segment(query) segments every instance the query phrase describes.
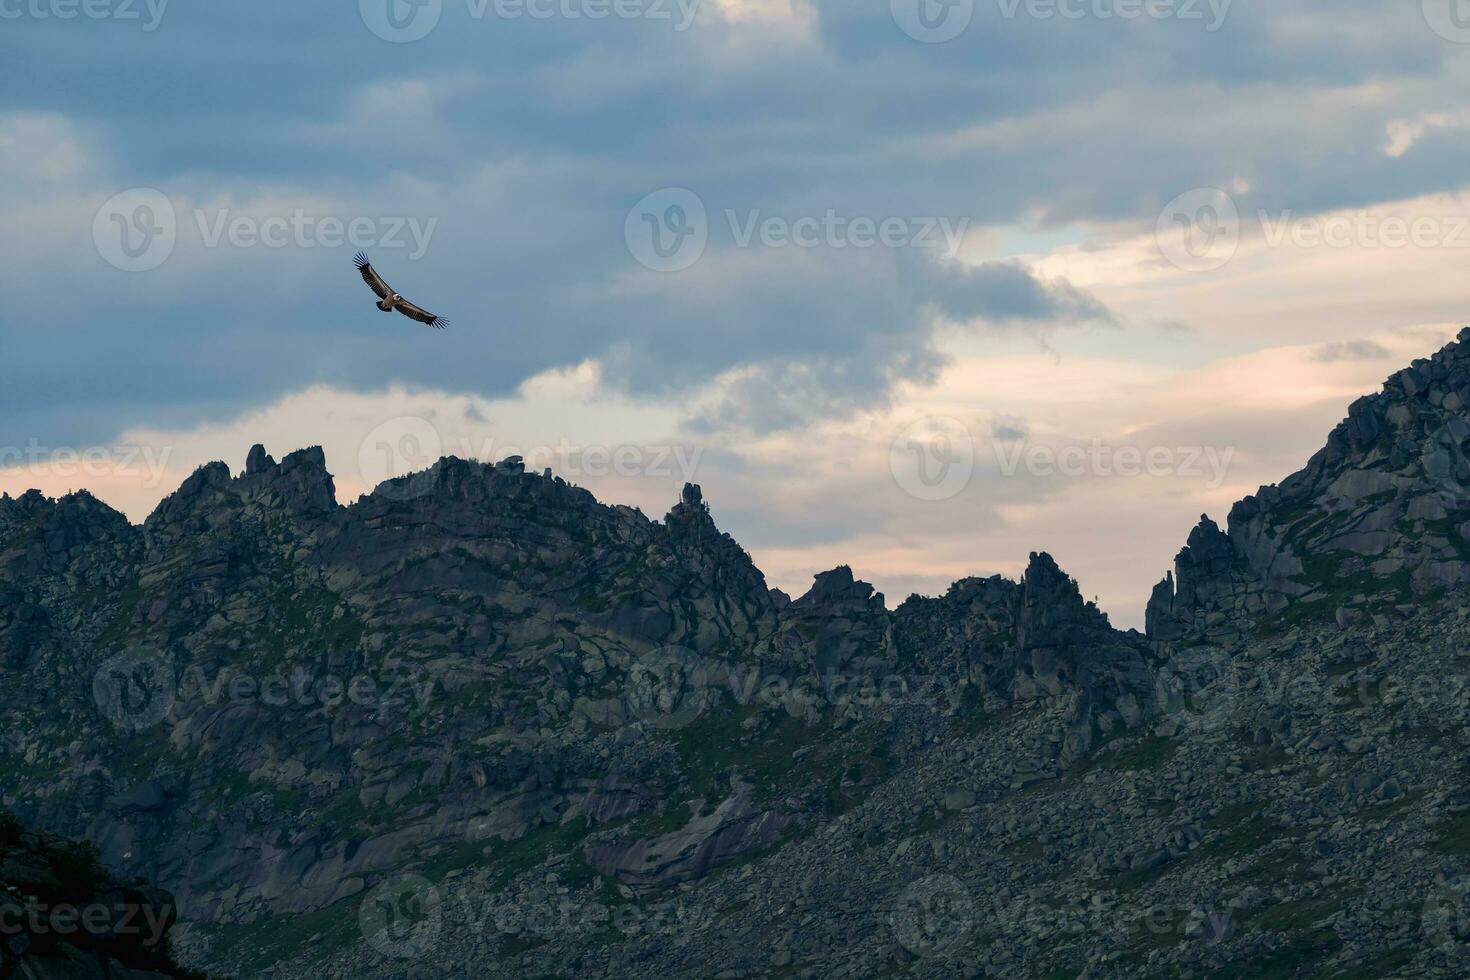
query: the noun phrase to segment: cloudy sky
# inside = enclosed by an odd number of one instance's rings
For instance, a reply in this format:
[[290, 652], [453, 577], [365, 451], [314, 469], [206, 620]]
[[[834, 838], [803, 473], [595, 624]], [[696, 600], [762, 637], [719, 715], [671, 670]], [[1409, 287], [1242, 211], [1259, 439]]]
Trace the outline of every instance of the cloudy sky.
[[[225, 4], [177, 0], [0, 0], [0, 287], [0, 491], [90, 489], [138, 522], [198, 464], [219, 457], [240, 468], [253, 441], [276, 453], [323, 444], [345, 504], [386, 476], [449, 453], [495, 460], [516, 451], [615, 501], [662, 516], [686, 478], [702, 484], [719, 523], [750, 550], [776, 586], [801, 593], [814, 572], [845, 562], [897, 601], [968, 574], [1019, 573], [1031, 550], [1050, 550], [1120, 626], [1140, 625], [1144, 600], [1197, 519], [1299, 467], [1354, 398], [1470, 321], [1464, 274], [1470, 255], [1470, 25], [1457, 0], [386, 0]], [[403, 294], [453, 321], [443, 334], [377, 311], [350, 262], [359, 247]]]

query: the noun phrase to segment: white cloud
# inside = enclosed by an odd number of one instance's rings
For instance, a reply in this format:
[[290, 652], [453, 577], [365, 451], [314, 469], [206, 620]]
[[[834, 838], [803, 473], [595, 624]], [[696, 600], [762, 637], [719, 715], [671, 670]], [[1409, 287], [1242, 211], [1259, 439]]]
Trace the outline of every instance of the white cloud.
[[0, 173], [5, 176], [7, 197], [19, 197], [25, 190], [75, 184], [90, 170], [95, 150], [77, 125], [68, 118], [55, 114], [21, 112], [0, 114]]
[[734, 23], [777, 27], [805, 35], [811, 32], [818, 15], [816, 11], [807, 0], [713, 0], [712, 6], [717, 15], [727, 22]]
[[1391, 158], [1399, 158], [1412, 149], [1423, 136], [1432, 129], [1462, 129], [1470, 126], [1470, 110], [1446, 113], [1428, 113], [1409, 119], [1394, 119], [1387, 124], [1384, 153]]

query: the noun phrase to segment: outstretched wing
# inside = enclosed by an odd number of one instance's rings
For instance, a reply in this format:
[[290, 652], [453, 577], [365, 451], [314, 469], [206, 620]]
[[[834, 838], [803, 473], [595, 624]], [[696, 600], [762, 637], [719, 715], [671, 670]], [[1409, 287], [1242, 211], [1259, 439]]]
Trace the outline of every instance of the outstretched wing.
[[386, 299], [393, 291], [372, 267], [365, 253], [359, 251], [354, 257], [354, 262], [362, 278], [380, 299]]
[[400, 300], [395, 307], [400, 313], [417, 321], [428, 325], [436, 329], [443, 329], [448, 326], [448, 321], [427, 311], [416, 305], [406, 300]]

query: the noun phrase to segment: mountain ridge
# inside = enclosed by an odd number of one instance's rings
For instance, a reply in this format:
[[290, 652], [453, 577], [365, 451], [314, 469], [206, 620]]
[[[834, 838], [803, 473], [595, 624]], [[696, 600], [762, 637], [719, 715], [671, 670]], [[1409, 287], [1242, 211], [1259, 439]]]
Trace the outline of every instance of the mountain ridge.
[[[1346, 717], [1309, 686], [1385, 671], [1367, 649], [1397, 650], [1392, 671], [1452, 673], [1464, 628], [1460, 588], [1469, 581], [1470, 329], [1359, 402], [1302, 470], [1236, 504], [1224, 529], [1203, 517], [1149, 602], [1147, 632], [1116, 630], [1047, 552], [1032, 553], [1022, 577], [961, 578], [941, 596], [911, 596], [895, 608], [844, 565], [820, 574], [799, 598], [771, 588], [749, 554], [717, 526], [699, 487], [688, 483], [661, 523], [510, 458], [493, 464], [448, 457], [341, 505], [319, 446], [276, 460], [256, 445], [238, 475], [222, 462], [199, 467], [138, 526], [89, 495], [0, 497], [0, 718], [0, 801], [29, 822], [95, 841], [108, 864], [147, 875], [176, 896], [194, 962], [249, 975], [290, 960], [285, 976], [321, 976], [306, 929], [330, 938], [335, 976], [400, 976], [401, 956], [496, 957], [508, 976], [584, 960], [617, 977], [615, 949], [662, 961], [669, 975], [706, 976], [711, 963], [741, 961], [746, 975], [809, 961], [822, 975], [869, 975], [873, 959], [943, 977], [981, 959], [976, 933], [945, 941], [899, 923], [878, 934], [864, 916], [959, 889], [976, 908], [1021, 895], [1078, 888], [1105, 903], [1189, 893], [1239, 914], [1336, 893], [1330, 879], [1367, 880], [1332, 854], [1297, 855], [1290, 867], [1335, 869], [1265, 898], [1219, 875], [1214, 847], [1262, 860], [1324, 812], [1356, 828], [1362, 806], [1407, 806], [1420, 852], [1448, 846], [1434, 819], [1454, 793], [1449, 760], [1423, 743], [1444, 705], [1361, 698]], [[397, 888], [595, 916], [681, 909], [716, 922], [819, 901], [781, 875], [789, 862], [805, 877], [868, 896], [827, 923], [822, 941], [786, 935], [761, 965], [714, 930], [685, 945], [655, 933], [595, 928], [472, 935], [441, 924], [430, 944], [368, 928], [373, 908]], [[1006, 938], [982, 955], [992, 976], [1018, 961], [1076, 966], [1080, 939], [1106, 948], [1113, 941], [1000, 918]], [[1241, 937], [1150, 952], [1168, 965], [1281, 955], [1278, 930], [1243, 929]], [[1369, 915], [1361, 944], [1339, 930], [1335, 953], [1318, 932], [1298, 936], [1312, 956], [1362, 961], [1385, 933]], [[1129, 976], [1130, 947], [1088, 958], [1089, 977]], [[1347, 780], [1299, 769], [1320, 753], [1341, 753]], [[1398, 853], [1400, 889], [1425, 878], [1424, 858]]]

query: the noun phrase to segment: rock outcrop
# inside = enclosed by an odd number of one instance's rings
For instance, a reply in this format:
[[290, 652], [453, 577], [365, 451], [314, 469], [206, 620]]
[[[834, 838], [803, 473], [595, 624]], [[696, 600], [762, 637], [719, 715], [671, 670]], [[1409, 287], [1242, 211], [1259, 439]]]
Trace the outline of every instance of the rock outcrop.
[[1380, 393], [1360, 398], [1303, 469], [1234, 505], [1224, 531], [1204, 517], [1177, 558], [1174, 573], [1156, 588], [1148, 608], [1148, 636], [1166, 643], [1192, 638], [1239, 644], [1248, 629], [1312, 614], [1350, 618], [1399, 602], [1412, 601], [1470, 582], [1470, 499], [1464, 491], [1470, 472], [1470, 331], [1467, 327], [1452, 344], [1390, 377]]
[[623, 844], [602, 844], [590, 846], [587, 851], [588, 862], [600, 873], [644, 894], [681, 882], [699, 879], [719, 867], [744, 855], [764, 850], [776, 844], [793, 819], [753, 804], [752, 786], [737, 783], [731, 796], [706, 815], [696, 811], [684, 826], [667, 834]]
[[1067, 758], [1078, 757], [1092, 745], [1095, 737], [1119, 727], [1136, 725], [1153, 710], [1154, 686], [1142, 637], [1115, 631], [1094, 604], [1084, 601], [1076, 582], [1063, 573], [1049, 554], [1033, 554], [1020, 583], [997, 577], [957, 581], [943, 598], [911, 597], [894, 613], [905, 659], [933, 671], [961, 670], [984, 699], [1007, 705], [1021, 705], [1057, 698], [1069, 698]]

